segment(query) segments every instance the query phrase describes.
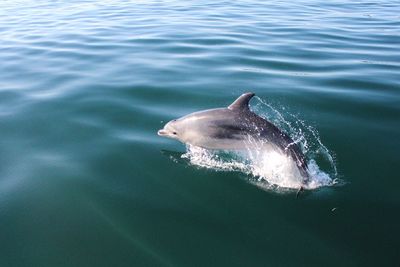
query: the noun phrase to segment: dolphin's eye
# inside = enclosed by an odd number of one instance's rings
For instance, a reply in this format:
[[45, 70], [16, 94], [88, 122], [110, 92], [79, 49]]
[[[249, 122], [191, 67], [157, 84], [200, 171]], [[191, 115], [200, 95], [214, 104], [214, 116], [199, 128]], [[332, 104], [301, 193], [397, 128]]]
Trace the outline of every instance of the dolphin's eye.
[[174, 132], [172, 133], [175, 135], [178, 133]]

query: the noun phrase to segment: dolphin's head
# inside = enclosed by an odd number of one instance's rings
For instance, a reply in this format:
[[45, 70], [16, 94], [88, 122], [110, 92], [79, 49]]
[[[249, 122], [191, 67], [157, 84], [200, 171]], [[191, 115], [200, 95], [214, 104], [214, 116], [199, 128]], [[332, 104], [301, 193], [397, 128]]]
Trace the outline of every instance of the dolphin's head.
[[157, 134], [160, 136], [166, 137], [179, 140], [179, 137], [178, 132], [181, 127], [179, 127], [179, 122], [175, 119], [166, 124], [163, 129], [160, 129]]
[[198, 113], [193, 113], [180, 118], [169, 121], [163, 128], [158, 131], [158, 135], [164, 137], [175, 139], [183, 143], [190, 144], [195, 144], [202, 140], [206, 134], [207, 124], [208, 119], [201, 115], [204, 112], [196, 112]]
[[180, 118], [172, 120], [167, 123], [164, 127], [164, 128], [159, 130], [158, 133], [159, 136], [175, 139], [184, 143], [190, 143], [189, 139], [191, 135], [195, 132], [197, 127], [194, 127], [197, 125], [193, 125], [193, 120], [191, 115]]

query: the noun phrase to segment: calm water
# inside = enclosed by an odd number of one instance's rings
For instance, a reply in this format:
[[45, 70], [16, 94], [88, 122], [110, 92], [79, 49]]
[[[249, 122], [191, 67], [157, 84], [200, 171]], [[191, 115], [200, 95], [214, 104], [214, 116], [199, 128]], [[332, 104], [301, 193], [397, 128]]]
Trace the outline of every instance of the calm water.
[[[400, 7], [399, 1], [270, 1], [264, 4], [259, 1], [110, 1], [0, 1], [0, 266], [398, 266], [400, 262], [399, 240], [400, 210], [399, 186], [400, 108]], [[260, 97], [252, 102], [264, 116], [270, 115], [267, 105], [274, 107], [289, 122], [303, 121], [305, 126], [313, 128], [335, 159], [340, 185], [324, 187], [303, 193], [297, 200], [294, 192], [281, 193], [256, 187], [245, 173], [221, 171], [193, 166], [180, 157], [186, 148], [177, 142], [158, 137], [155, 132], [167, 121], [194, 111], [229, 105], [241, 92], [252, 90]], [[332, 169], [316, 156], [318, 165], [332, 176]]]

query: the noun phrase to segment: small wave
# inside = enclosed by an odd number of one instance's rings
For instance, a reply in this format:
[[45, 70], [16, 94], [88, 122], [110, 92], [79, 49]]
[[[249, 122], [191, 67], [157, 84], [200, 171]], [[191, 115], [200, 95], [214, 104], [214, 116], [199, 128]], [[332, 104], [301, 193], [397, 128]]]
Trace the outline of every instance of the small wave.
[[[187, 145], [187, 151], [181, 157], [186, 159], [193, 165], [217, 170], [228, 171], [238, 171], [244, 173], [249, 176], [249, 181], [264, 189], [279, 191], [285, 191], [285, 189], [298, 189], [301, 187], [308, 189], [316, 189], [325, 186], [331, 186], [338, 183], [336, 163], [332, 154], [321, 141], [318, 132], [312, 127], [307, 125], [296, 116], [288, 112], [283, 113], [271, 105], [257, 98], [256, 110], [262, 106], [264, 110], [261, 115], [265, 117], [279, 127], [287, 132], [300, 147], [308, 160], [308, 170], [310, 177], [309, 182], [304, 186], [304, 179], [300, 173], [296, 164], [292, 159], [283, 153], [276, 147], [271, 144], [255, 140], [249, 137], [246, 143], [247, 150], [238, 151], [209, 150], [195, 146]], [[323, 166], [328, 166], [325, 170], [321, 170], [319, 163]], [[269, 108], [271, 112], [266, 113], [265, 107]], [[294, 121], [290, 121], [284, 118], [289, 117]]]

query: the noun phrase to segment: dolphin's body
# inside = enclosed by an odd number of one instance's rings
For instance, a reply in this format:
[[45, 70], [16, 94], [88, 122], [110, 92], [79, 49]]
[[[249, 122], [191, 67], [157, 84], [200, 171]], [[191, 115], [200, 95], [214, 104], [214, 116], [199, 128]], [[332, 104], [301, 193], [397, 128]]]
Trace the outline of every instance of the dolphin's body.
[[292, 158], [295, 162], [303, 178], [303, 183], [307, 183], [309, 177], [306, 160], [299, 146], [285, 133], [271, 123], [252, 112], [249, 108], [249, 101], [256, 94], [252, 93], [245, 93], [235, 100], [231, 105], [226, 108], [220, 108], [201, 111], [193, 113], [167, 123], [164, 128], [158, 131], [158, 135], [176, 139], [184, 143], [208, 149], [225, 150], [241, 150], [249, 148], [249, 140], [259, 141], [268, 146], [278, 150]]

